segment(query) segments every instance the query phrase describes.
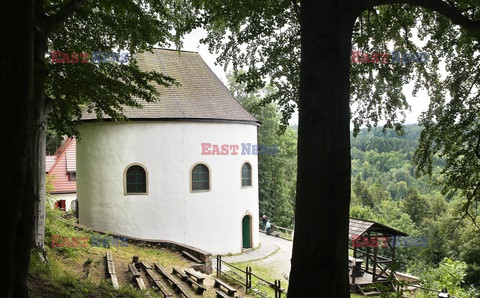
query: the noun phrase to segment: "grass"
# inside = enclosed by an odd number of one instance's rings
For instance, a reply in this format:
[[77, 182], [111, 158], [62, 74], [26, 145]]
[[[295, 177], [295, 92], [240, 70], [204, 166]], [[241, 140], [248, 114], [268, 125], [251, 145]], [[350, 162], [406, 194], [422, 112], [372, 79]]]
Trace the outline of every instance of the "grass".
[[[167, 250], [146, 246], [140, 246], [129, 243], [127, 247], [92, 247], [89, 242], [87, 247], [52, 247], [52, 235], [59, 235], [67, 237], [91, 237], [98, 234], [91, 231], [76, 230], [68, 224], [69, 220], [64, 219], [62, 212], [54, 210], [47, 210], [45, 244], [47, 262], [42, 262], [39, 251], [32, 251], [28, 283], [31, 297], [118, 297], [146, 297], [141, 293], [128, 284], [129, 280], [121, 280], [121, 274], [126, 274], [120, 268], [131, 262], [134, 255], [139, 256], [140, 260], [145, 260], [159, 262], [165, 267], [177, 266], [182, 267], [188, 267], [189, 263], [177, 254]], [[114, 289], [105, 279], [105, 255], [107, 250], [112, 251], [116, 265], [120, 284], [127, 284], [118, 289]], [[150, 291], [151, 297], [159, 297], [155, 292]]]
[[[256, 261], [243, 262], [231, 264], [243, 270], [249, 265], [252, 269], [252, 273], [262, 278], [263, 279], [272, 283], [277, 279], [280, 279], [281, 283], [281, 287], [286, 290], [288, 287], [288, 280], [284, 277], [275, 276], [269, 268], [262, 267], [256, 264], [257, 259]], [[268, 284], [252, 275], [252, 288], [258, 289], [255, 291], [249, 291], [256, 296], [271, 297], [275, 297], [275, 293], [273, 288], [271, 288]], [[237, 279], [245, 280], [245, 274], [237, 271], [238, 275], [235, 273]], [[231, 279], [229, 280], [227, 277], [227, 280], [231, 281]]]

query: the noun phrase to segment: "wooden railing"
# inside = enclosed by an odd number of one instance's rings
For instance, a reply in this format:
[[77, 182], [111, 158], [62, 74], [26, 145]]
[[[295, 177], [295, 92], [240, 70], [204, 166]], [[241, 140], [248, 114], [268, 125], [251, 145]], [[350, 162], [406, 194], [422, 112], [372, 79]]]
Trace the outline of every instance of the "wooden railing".
[[[285, 289], [282, 289], [280, 280], [275, 280], [273, 283], [264, 279], [257, 275], [253, 273], [251, 267], [247, 266], [245, 270], [239, 268], [232, 264], [226, 262], [222, 260], [220, 255], [216, 255], [216, 275], [220, 277], [222, 273], [229, 278], [244, 286], [247, 291], [253, 289], [252, 284], [252, 276], [261, 281], [267, 284], [269, 287], [274, 289], [275, 294], [275, 298], [281, 298], [282, 293], [286, 293]], [[222, 271], [222, 265], [226, 265], [232, 270], [238, 271], [242, 273], [235, 275], [239, 276], [245, 275], [245, 280], [239, 278], [226, 273], [225, 271]]]
[[[372, 253], [358, 249], [356, 249], [354, 258], [364, 260], [364, 262], [361, 269], [365, 272], [372, 274], [372, 282], [377, 281], [382, 278], [387, 279], [393, 272], [388, 273], [387, 270], [390, 269], [393, 262], [392, 259], [377, 255], [378, 250], [375, 246]], [[352, 271], [354, 266], [349, 266], [352, 267]], [[354, 278], [351, 279], [354, 281]]]

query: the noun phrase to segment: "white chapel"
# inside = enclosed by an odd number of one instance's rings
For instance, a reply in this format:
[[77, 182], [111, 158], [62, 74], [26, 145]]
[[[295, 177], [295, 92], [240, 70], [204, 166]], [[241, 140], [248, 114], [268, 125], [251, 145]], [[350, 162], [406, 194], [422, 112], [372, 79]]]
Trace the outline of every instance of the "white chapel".
[[[84, 113], [79, 128], [80, 138], [77, 142], [76, 176], [79, 223], [95, 229], [137, 238], [173, 241], [206, 250], [214, 254], [240, 253], [242, 249], [258, 246], [258, 160], [256, 155], [242, 153], [241, 144], [257, 144], [257, 129], [259, 122], [240, 105], [202, 59], [198, 53], [160, 49], [155, 49], [153, 53], [148, 52], [136, 56], [141, 70], [156, 70], [176, 79], [180, 86], [157, 87], [161, 95], [156, 103], [144, 103], [141, 109], [126, 107], [124, 112], [130, 121], [119, 123], [107, 119], [97, 120], [94, 114]], [[211, 149], [217, 147], [225, 149], [219, 152]]]

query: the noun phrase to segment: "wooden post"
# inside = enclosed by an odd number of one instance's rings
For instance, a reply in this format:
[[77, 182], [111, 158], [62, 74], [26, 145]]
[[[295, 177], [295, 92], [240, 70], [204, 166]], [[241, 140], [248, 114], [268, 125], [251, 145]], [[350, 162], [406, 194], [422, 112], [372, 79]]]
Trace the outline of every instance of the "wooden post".
[[[366, 267], [365, 271], [368, 272], [369, 268], [369, 263], [370, 251], [370, 247], [367, 243], [366, 248], [366, 252], [367, 250], [365, 269]], [[370, 231], [368, 231], [367, 234], [369, 241], [370, 239]]]
[[281, 298], [281, 291], [282, 293], [281, 286], [281, 281], [279, 280], [275, 280], [274, 283], [275, 294], [275, 298]]
[[376, 279], [376, 273], [377, 257], [377, 251], [378, 247], [376, 245], [373, 249], [374, 254], [373, 265], [373, 270], [372, 281], [373, 283]]
[[217, 278], [220, 274], [221, 270], [221, 256], [219, 255], [217, 255], [216, 258], [217, 262], [216, 271]]
[[252, 289], [251, 288], [251, 283], [252, 275], [251, 277], [252, 273], [251, 274], [252, 270], [250, 266], [247, 266], [245, 271], [246, 273], [246, 290]]
[[[395, 265], [396, 253], [396, 240], [394, 236], [393, 240], [392, 255], [392, 265]], [[393, 276], [395, 272], [391, 268], [390, 272], [391, 270], [391, 276]]]
[[358, 247], [354, 246], [353, 256], [352, 265], [352, 272], [351, 276], [352, 284], [355, 284], [355, 270], [356, 262], [357, 252], [357, 248]]

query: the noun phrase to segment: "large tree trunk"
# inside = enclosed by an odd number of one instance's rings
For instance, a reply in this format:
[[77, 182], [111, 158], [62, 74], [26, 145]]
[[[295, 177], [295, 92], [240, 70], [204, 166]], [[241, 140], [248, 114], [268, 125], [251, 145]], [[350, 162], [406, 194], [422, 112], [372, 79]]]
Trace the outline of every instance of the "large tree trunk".
[[314, 0], [301, 2], [301, 62], [298, 141], [298, 170], [295, 218], [295, 232], [288, 297], [349, 297], [348, 268], [348, 235], [350, 192], [350, 175], [351, 171], [350, 156], [349, 121], [350, 117], [349, 104], [349, 78], [352, 29], [355, 19], [352, 15], [347, 15], [345, 7], [341, 7], [342, 0], [318, 1]]
[[[46, 197], [46, 135], [47, 113], [46, 98], [44, 88], [45, 80], [48, 73], [45, 64], [45, 54], [47, 51], [47, 39], [43, 32], [37, 29], [35, 33], [34, 56], [35, 70], [34, 74], [35, 78], [34, 95], [36, 110], [37, 127], [36, 134], [36, 157], [38, 158], [37, 177], [36, 187], [38, 188], [39, 198], [35, 203], [34, 208], [35, 215], [34, 238], [34, 242], [37, 248], [44, 250], [45, 219]], [[43, 10], [37, 9], [36, 13], [38, 13], [37, 18], [42, 17]]]
[[31, 248], [33, 243], [34, 203], [38, 198], [37, 176], [38, 162], [35, 154], [36, 148], [36, 128], [38, 114], [34, 112], [36, 107], [34, 100], [34, 66], [33, 62], [34, 40], [34, 5], [33, 0], [5, 1], [0, 12], [0, 42], [1, 76], [2, 88], [0, 88], [0, 98], [2, 102], [2, 114], [0, 118], [3, 146], [2, 165], [0, 175], [0, 191], [2, 199], [0, 211], [0, 226], [2, 242], [2, 277], [0, 281], [0, 292], [2, 297], [28, 297], [26, 282]]

